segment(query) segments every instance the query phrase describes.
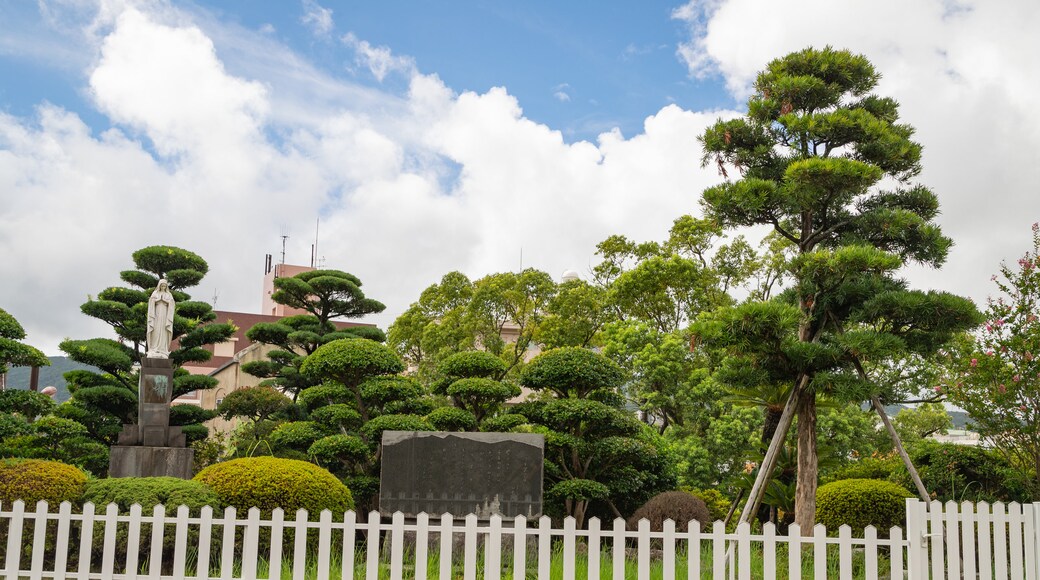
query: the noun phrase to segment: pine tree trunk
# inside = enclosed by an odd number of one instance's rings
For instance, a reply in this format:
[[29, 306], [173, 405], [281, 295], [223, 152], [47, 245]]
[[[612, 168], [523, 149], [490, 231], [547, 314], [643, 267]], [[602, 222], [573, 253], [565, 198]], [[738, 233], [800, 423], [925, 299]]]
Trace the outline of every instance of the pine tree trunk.
[[797, 473], [795, 507], [795, 521], [804, 533], [808, 534], [815, 522], [815, 515], [818, 466], [816, 428], [816, 402], [814, 393], [804, 393], [798, 402], [797, 427]]

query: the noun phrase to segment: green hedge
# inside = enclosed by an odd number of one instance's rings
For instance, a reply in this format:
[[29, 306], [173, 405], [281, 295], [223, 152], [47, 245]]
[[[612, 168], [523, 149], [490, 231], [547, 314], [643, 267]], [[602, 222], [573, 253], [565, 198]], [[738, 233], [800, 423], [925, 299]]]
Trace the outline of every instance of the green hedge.
[[11, 502], [20, 499], [24, 501], [29, 509], [42, 499], [46, 501], [54, 508], [63, 501], [76, 502], [82, 496], [87, 479], [86, 474], [76, 467], [59, 462], [35, 459], [0, 459], [0, 503], [9, 506]]
[[[133, 504], [140, 504], [143, 515], [150, 516], [156, 505], [163, 505], [167, 516], [174, 517], [180, 505], [188, 506], [190, 515], [197, 516], [203, 506], [212, 506], [219, 517], [223, 505], [216, 493], [208, 486], [200, 482], [169, 477], [144, 477], [140, 478], [113, 478], [88, 481], [82, 501], [95, 504], [97, 513], [104, 513], [108, 504], [116, 504], [121, 514], [128, 513]], [[116, 561], [123, 561], [126, 556], [129, 532], [127, 524], [120, 524], [116, 530]], [[174, 547], [177, 539], [175, 525], [167, 524], [164, 531], [163, 542], [164, 561], [172, 561]], [[143, 524], [138, 547], [139, 557], [143, 558], [150, 553], [151, 537], [151, 524]], [[104, 536], [95, 534], [93, 548], [96, 559], [102, 555], [104, 548]], [[188, 530], [188, 545], [198, 545], [198, 526], [190, 526]], [[214, 548], [218, 553], [220, 538], [214, 535], [212, 541], [218, 542]]]
[[235, 507], [243, 515], [252, 507], [258, 507], [265, 516], [269, 516], [274, 508], [282, 508], [288, 515], [302, 508], [315, 516], [327, 508], [337, 516], [355, 507], [351, 491], [331, 473], [311, 463], [297, 460], [271, 457], [251, 457], [237, 459], [213, 465], [202, 470], [194, 479], [210, 486], [224, 504]]
[[886, 481], [870, 479], [848, 479], [833, 482], [822, 486], [817, 490], [816, 522], [826, 525], [829, 534], [836, 535], [841, 525], [849, 525], [854, 535], [861, 534], [866, 526], [872, 525], [877, 529], [879, 536], [887, 536], [890, 528], [894, 526], [905, 526], [905, 498], [915, 497], [906, 489], [894, 483]]

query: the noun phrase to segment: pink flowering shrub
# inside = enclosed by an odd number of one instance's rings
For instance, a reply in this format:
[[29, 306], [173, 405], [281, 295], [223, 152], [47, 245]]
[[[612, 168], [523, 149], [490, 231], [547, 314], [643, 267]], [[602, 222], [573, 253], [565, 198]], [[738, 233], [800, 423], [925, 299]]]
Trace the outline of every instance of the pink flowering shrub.
[[954, 357], [954, 370], [943, 389], [950, 402], [964, 409], [970, 416], [975, 429], [1032, 475], [1036, 492], [1040, 490], [1040, 395], [1040, 360], [1034, 354], [1040, 347], [1040, 267], [1040, 225], [1033, 224], [1033, 249], [1017, 262], [1017, 268], [1002, 263], [999, 276], [993, 277], [1001, 295], [998, 299], [990, 299], [985, 313], [987, 321], [960, 355]]

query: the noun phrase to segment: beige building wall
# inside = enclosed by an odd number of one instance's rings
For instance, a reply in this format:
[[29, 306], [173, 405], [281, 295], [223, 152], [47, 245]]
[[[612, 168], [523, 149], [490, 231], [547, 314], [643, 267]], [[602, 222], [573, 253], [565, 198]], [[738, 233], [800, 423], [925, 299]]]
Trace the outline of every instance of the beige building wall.
[[315, 270], [315, 268], [288, 264], [275, 264], [271, 271], [264, 276], [263, 285], [261, 314], [282, 317], [303, 314], [308, 314], [305, 310], [289, 307], [278, 303], [272, 300], [271, 297], [274, 291], [274, 281], [276, 278], [291, 277], [301, 273]]
[[[196, 392], [199, 400], [198, 405], [204, 409], [215, 410], [226, 395], [238, 389], [256, 386], [263, 380], [240, 370], [243, 363], [266, 360], [266, 355], [277, 347], [257, 343], [249, 346], [235, 354], [228, 362], [208, 374], [217, 380], [218, 384], [211, 389]], [[242, 421], [238, 419], [226, 420], [220, 416], [204, 423], [210, 430], [211, 434], [220, 432], [229, 433]]]

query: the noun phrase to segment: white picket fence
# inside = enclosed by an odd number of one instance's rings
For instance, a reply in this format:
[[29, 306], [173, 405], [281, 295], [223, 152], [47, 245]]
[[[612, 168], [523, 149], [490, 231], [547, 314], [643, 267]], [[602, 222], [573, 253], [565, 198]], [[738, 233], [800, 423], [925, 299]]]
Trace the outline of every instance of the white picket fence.
[[678, 532], [670, 521], [657, 533], [643, 520], [637, 530], [628, 530], [620, 519], [605, 528], [594, 517], [582, 531], [570, 519], [557, 529], [547, 517], [528, 522], [525, 518], [478, 520], [477, 516], [406, 519], [399, 513], [388, 519], [372, 511], [363, 522], [351, 511], [336, 519], [326, 510], [314, 522], [303, 509], [288, 520], [280, 509], [265, 519], [254, 507], [243, 520], [232, 507], [217, 515], [208, 507], [193, 517], [183, 505], [172, 518], [158, 505], [149, 516], [138, 505], [122, 515], [113, 504], [99, 514], [91, 503], [78, 512], [64, 502], [55, 513], [42, 501], [29, 511], [21, 501], [0, 508], [0, 547], [6, 546], [3, 576], [9, 580], [24, 578], [319, 578], [452, 578], [496, 580], [503, 578], [667, 578], [791, 578], [912, 578], [968, 578], [1038, 580], [1040, 504], [930, 504], [907, 500], [907, 536], [897, 527], [881, 538], [872, 526], [858, 539], [846, 525], [832, 538], [820, 524], [804, 536], [796, 525], [782, 536], [768, 523], [760, 534], [752, 534], [746, 523], [730, 534], [719, 521], [703, 532], [693, 521], [688, 532]]

